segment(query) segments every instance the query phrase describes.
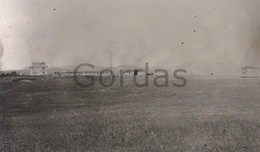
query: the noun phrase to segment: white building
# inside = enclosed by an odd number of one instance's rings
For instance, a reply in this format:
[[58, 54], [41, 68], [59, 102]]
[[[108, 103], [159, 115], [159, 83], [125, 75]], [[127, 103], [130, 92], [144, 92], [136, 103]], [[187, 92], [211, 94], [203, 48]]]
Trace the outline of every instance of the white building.
[[30, 68], [29, 71], [29, 75], [34, 76], [48, 75], [48, 67], [45, 62], [32, 62], [32, 66], [28, 67]]
[[[63, 72], [55, 72], [56, 75], [63, 76], [75, 76], [73, 75], [82, 76], [100, 76], [101, 74], [101, 72], [99, 71], [87, 71], [75, 72], [77, 73], [73, 72], [61, 71]], [[111, 74], [108, 72], [104, 72], [103, 71], [102, 76], [108, 76]]]
[[246, 66], [241, 68], [242, 70], [242, 78], [260, 78], [260, 68], [258, 67], [250, 66]]

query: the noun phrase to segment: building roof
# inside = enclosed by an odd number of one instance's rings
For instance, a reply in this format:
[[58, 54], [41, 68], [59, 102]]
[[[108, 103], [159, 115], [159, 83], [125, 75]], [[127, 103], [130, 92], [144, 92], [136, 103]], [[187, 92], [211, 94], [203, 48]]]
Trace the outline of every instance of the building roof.
[[259, 67], [251, 66], [245, 66], [240, 68], [244, 69], [259, 69]]
[[34, 67], [43, 67], [47, 68], [49, 66], [43, 65], [32, 65], [34, 66], [29, 66], [29, 68]]

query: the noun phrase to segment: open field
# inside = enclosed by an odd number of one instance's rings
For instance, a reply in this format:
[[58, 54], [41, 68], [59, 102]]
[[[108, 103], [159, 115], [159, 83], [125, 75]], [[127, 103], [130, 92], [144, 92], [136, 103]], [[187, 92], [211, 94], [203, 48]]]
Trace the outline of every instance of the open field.
[[162, 88], [158, 88], [151, 85], [146, 88], [136, 88], [129, 77], [126, 81], [125, 79], [124, 87], [120, 87], [117, 78], [115, 85], [106, 89], [98, 84], [92, 87], [84, 88], [76, 85], [73, 78], [60, 78], [48, 77], [46, 78], [36, 78], [36, 80], [30, 83], [20, 82], [12, 82], [2, 79], [0, 83], [0, 109], [1, 113], [0, 122], [0, 151], [120, 151], [194, 151], [204, 152], [211, 151], [223, 151], [240, 152], [238, 151], [256, 152], [260, 152], [260, 79], [250, 79], [215, 77], [205, 78], [197, 77], [190, 77], [186, 86], [181, 88], [172, 87], [172, 81], [169, 81], [169, 87]]

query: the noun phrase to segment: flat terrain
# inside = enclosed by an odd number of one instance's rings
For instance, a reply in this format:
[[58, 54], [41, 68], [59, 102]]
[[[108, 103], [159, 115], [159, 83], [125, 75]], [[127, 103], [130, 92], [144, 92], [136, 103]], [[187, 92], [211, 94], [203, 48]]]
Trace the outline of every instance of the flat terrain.
[[149, 87], [145, 88], [135, 87], [130, 77], [125, 80], [123, 88], [118, 85], [118, 78], [113, 86], [108, 88], [102, 87], [96, 82], [95, 86], [84, 88], [77, 86], [72, 78], [40, 77], [31, 82], [13, 82], [7, 78], [0, 80], [0, 151], [118, 151], [177, 151], [190, 152], [195, 151], [202, 152], [223, 151], [240, 152], [238, 151], [260, 152], [260, 79], [250, 79], [215, 77], [190, 77], [186, 86], [181, 88], [174, 87], [169, 80], [169, 87], [159, 88], [153, 86], [151, 81]]

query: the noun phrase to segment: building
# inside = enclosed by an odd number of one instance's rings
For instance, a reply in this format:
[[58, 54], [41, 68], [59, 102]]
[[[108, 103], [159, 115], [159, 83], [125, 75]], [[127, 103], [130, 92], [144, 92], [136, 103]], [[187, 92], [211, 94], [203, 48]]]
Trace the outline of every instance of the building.
[[[82, 76], [100, 76], [101, 74], [101, 72], [99, 71], [87, 71], [75, 72], [77, 73], [73, 72], [63, 71], [61, 72], [54, 72], [55, 75], [62, 76], [62, 77], [67, 76], [75, 76], [73, 75]], [[110, 76], [110, 73], [108, 72], [102, 72], [102, 76]]]
[[45, 62], [32, 62], [32, 64], [29, 68], [29, 75], [33, 76], [37, 76], [48, 75], [48, 67]]
[[241, 68], [242, 70], [242, 78], [260, 78], [260, 68], [259, 67], [249, 66], [245, 66]]
[[134, 76], [143, 76], [147, 74], [148, 75], [153, 75], [151, 73], [147, 73], [143, 70], [138, 69], [134, 69]]

